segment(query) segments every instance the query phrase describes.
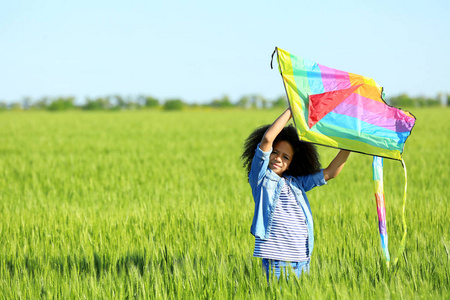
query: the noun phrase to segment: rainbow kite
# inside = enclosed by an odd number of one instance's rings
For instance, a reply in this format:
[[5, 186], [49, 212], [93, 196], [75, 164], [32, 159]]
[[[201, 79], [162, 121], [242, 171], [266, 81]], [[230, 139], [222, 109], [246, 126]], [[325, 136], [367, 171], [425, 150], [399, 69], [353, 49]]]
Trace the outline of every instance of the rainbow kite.
[[406, 234], [405, 212], [406, 190], [406, 168], [402, 159], [402, 155], [405, 143], [415, 123], [415, 117], [408, 112], [387, 105], [384, 100], [383, 89], [371, 78], [330, 68], [291, 54], [277, 47], [271, 57], [276, 53], [279, 67], [293, 116], [294, 122], [301, 140], [321, 145], [358, 152], [374, 156], [373, 166], [375, 190], [379, 221], [379, 227], [383, 251], [389, 266], [390, 258], [387, 243], [386, 217], [382, 179], [382, 157], [401, 161], [405, 171], [405, 186], [403, 216], [404, 233], [399, 252], [403, 251]]

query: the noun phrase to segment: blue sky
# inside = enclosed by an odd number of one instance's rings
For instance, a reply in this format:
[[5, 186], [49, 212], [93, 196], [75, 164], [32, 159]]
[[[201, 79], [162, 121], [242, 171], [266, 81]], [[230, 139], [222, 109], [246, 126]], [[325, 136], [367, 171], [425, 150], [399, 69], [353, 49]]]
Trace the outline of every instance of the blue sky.
[[227, 94], [236, 102], [242, 95], [259, 94], [271, 99], [284, 94], [284, 89], [277, 69], [270, 70], [270, 56], [276, 46], [295, 54], [334, 68], [371, 77], [384, 87], [387, 97], [405, 92], [414, 96], [422, 95], [435, 97], [439, 93], [450, 93], [450, 1], [443, 0], [417, 1], [282, 1], [233, 1], [134, 1], [93, 1], [19, 0], [3, 2], [0, 7], [0, 101], [13, 102], [28, 96], [36, 99], [45, 96], [74, 96], [78, 99], [117, 94], [125, 96], [150, 95], [159, 99], [180, 98], [188, 102], [204, 103]]

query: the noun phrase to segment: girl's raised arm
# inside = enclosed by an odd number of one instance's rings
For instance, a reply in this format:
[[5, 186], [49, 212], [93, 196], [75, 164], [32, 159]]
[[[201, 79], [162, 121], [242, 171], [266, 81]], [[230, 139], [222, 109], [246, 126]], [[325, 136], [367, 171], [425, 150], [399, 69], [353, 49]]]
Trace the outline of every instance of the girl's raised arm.
[[350, 153], [350, 151], [344, 150], [340, 150], [340, 151], [327, 168], [323, 170], [324, 178], [327, 181], [333, 178], [334, 178], [340, 173], [344, 166]]
[[265, 152], [270, 151], [272, 147], [273, 143], [275, 139], [285, 126], [292, 116], [290, 108], [287, 109], [281, 114], [267, 130], [264, 135], [260, 143], [260, 149]]

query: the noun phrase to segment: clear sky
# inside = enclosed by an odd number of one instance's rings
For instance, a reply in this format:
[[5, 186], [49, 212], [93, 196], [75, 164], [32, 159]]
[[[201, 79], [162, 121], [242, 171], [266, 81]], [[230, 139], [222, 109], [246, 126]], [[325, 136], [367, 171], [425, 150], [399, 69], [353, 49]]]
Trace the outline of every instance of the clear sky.
[[235, 102], [243, 95], [260, 94], [269, 99], [285, 94], [277, 68], [270, 70], [270, 57], [276, 46], [295, 54], [334, 68], [374, 78], [384, 88], [387, 98], [405, 92], [413, 96], [423, 95], [435, 97], [439, 93], [450, 93], [450, 0], [408, 1], [358, 1], [354, 0], [328, 1], [264, 1], [247, 1], [243, 0], [213, 1], [185, 0], [165, 1], [143, 0], [139, 1], [91, 0], [64, 1], [56, 0], [17, 0], [3, 2], [0, 6], [0, 100], [10, 102], [19, 100], [26, 96], [36, 99], [45, 96], [74, 96], [81, 101], [85, 98], [118, 94], [125, 96], [150, 95], [159, 99], [180, 98], [188, 102], [204, 103], [227, 94]]

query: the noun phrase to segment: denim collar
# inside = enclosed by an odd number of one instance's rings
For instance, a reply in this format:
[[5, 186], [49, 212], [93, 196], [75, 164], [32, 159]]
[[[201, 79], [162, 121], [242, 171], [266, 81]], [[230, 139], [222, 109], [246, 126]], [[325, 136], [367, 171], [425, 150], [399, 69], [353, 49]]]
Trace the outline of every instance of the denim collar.
[[[272, 170], [269, 168], [267, 168], [266, 175], [267, 178], [274, 181], [278, 182], [280, 181], [282, 177], [281, 177]], [[293, 176], [289, 175], [285, 175], [287, 176], [282, 176], [284, 177], [286, 182], [291, 182], [293, 178]]]

